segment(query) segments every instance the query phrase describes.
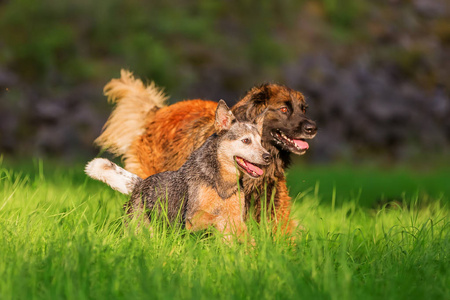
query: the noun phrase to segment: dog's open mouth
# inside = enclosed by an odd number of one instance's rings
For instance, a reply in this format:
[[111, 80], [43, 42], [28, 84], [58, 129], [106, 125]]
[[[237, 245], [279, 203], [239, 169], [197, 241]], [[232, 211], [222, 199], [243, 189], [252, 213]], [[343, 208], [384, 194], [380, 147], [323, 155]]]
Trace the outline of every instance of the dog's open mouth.
[[260, 168], [254, 164], [253, 164], [246, 160], [240, 157], [236, 156], [235, 155], [235, 160], [238, 166], [242, 169], [249, 175], [252, 177], [256, 177], [255, 178], [260, 176], [263, 175], [264, 171]]
[[296, 152], [303, 153], [309, 148], [309, 144], [303, 139], [295, 139], [287, 136], [282, 132], [279, 130], [275, 130], [277, 131], [272, 132], [272, 135], [277, 141], [278, 142], [282, 144], [288, 148], [293, 152]]

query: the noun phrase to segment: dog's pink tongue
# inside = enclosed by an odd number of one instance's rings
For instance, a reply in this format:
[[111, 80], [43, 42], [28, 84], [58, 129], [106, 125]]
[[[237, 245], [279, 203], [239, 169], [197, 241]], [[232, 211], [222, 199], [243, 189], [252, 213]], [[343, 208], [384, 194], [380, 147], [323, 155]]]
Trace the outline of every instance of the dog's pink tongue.
[[302, 150], [305, 150], [309, 148], [309, 144], [306, 142], [302, 140], [297, 140], [293, 139], [293, 141], [296, 145], [296, 146]]
[[247, 162], [247, 164], [246, 165], [249, 170], [254, 172], [259, 176], [261, 176], [263, 174], [263, 170], [252, 164]]

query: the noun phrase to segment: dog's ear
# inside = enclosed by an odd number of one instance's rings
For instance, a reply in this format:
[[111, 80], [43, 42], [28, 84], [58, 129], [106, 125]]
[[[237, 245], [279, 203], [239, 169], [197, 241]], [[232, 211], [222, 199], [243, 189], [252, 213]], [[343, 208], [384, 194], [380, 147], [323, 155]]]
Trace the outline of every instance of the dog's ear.
[[250, 121], [255, 119], [267, 106], [268, 102], [272, 95], [272, 92], [269, 84], [265, 84], [260, 86], [254, 87], [250, 90], [244, 98], [244, 104], [236, 109], [235, 112], [238, 117], [238, 119], [243, 120]]
[[253, 121], [253, 122], [256, 126], [259, 134], [262, 135], [263, 133], [263, 126], [264, 120], [266, 113], [268, 110], [268, 108], [266, 108], [263, 112], [256, 116], [256, 117]]
[[231, 127], [232, 123], [235, 119], [235, 117], [229, 108], [226, 104], [224, 100], [220, 100], [217, 107], [215, 115], [215, 128], [217, 132], [220, 132], [224, 130], [229, 130]]

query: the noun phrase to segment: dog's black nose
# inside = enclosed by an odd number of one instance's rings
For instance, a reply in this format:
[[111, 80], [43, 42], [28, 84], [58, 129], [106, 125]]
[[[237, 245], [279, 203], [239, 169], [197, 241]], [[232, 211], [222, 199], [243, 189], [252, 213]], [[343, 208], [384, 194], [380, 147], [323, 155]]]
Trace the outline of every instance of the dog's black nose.
[[268, 153], [264, 153], [262, 156], [263, 160], [267, 163], [269, 163], [271, 160], [271, 155]]
[[302, 126], [303, 131], [305, 134], [312, 135], [316, 133], [317, 131], [317, 127], [315, 123], [311, 121], [305, 121]]

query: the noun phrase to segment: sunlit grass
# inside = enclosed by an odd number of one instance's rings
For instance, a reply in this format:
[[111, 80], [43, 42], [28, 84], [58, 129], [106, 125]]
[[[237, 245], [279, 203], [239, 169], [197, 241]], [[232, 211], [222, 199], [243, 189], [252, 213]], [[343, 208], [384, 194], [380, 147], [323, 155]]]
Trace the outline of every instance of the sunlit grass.
[[248, 244], [225, 245], [217, 234], [206, 232], [190, 234], [180, 227], [155, 226], [155, 231], [137, 230], [135, 224], [124, 225], [123, 205], [128, 199], [103, 184], [86, 178], [82, 172], [82, 166], [66, 168], [48, 166], [37, 161], [28, 168], [16, 167], [0, 167], [0, 299], [101, 299], [105, 298], [150, 299], [159, 298], [176, 299], [248, 299], [450, 299], [450, 225], [445, 193], [440, 199], [429, 198], [424, 203], [420, 189], [399, 201], [371, 206], [360, 196], [340, 198], [340, 192], [347, 193], [337, 181], [334, 189], [322, 192], [320, 181], [298, 195], [294, 206], [295, 216], [306, 229], [294, 244], [280, 237], [271, 237], [266, 224], [248, 223], [251, 234], [255, 240], [255, 247]]

